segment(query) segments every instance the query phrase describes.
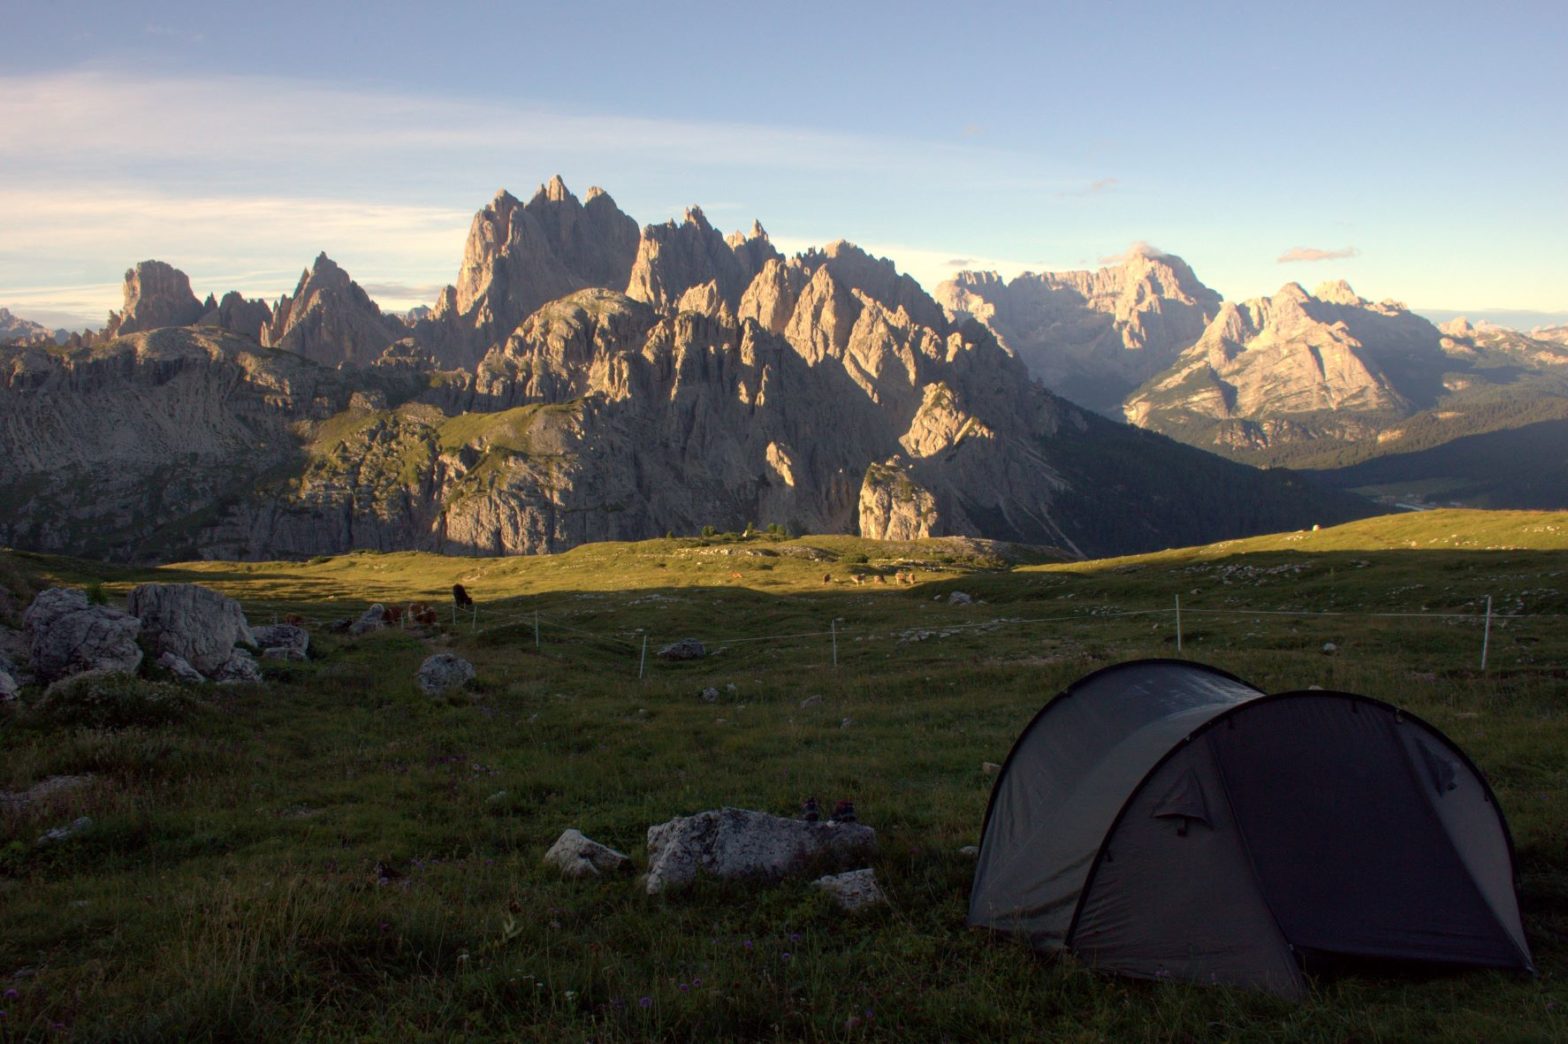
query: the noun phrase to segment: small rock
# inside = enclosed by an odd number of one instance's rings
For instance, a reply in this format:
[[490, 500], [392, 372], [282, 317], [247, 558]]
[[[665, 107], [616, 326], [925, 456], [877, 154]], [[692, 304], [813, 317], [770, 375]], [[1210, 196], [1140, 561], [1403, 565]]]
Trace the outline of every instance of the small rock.
[[385, 627], [385, 608], [380, 602], [372, 605], [348, 627], [348, 634], [357, 636], [372, 631], [379, 630]]
[[665, 646], [658, 650], [657, 655], [663, 659], [675, 661], [698, 659], [704, 658], [707, 654], [706, 648], [702, 642], [693, 638], [686, 638]]
[[719, 700], [720, 696], [719, 690], [714, 687], [708, 687], [701, 690], [700, 697], [704, 703], [715, 703]]
[[93, 781], [94, 777], [90, 775], [64, 775], [47, 777], [24, 791], [8, 792], [0, 791], [0, 809], [20, 810], [58, 794], [65, 793], [87, 786]]
[[1002, 766], [997, 763], [987, 761], [983, 761], [981, 767], [982, 773], [987, 776], [993, 776], [998, 774], [1001, 770]]
[[181, 681], [194, 684], [203, 684], [208, 680], [187, 661], [173, 652], [165, 651], [159, 657], [156, 664], [174, 674]]
[[823, 702], [824, 697], [820, 694], [812, 694], [799, 702], [799, 707], [803, 709], [808, 707], [815, 706]]
[[1332, 641], [1323, 643], [1322, 650], [1323, 654], [1332, 654], [1337, 652], [1338, 646]]
[[302, 627], [290, 624], [278, 624], [253, 628], [255, 643], [261, 650], [264, 658], [303, 661], [308, 659], [309, 641], [309, 633]]
[[824, 876], [812, 882], [812, 886], [823, 890], [830, 894], [843, 909], [852, 911], [886, 903], [886, 897], [876, 881], [874, 869], [866, 868], [835, 875]]
[[417, 682], [422, 692], [427, 696], [436, 697], [465, 686], [476, 677], [476, 671], [471, 663], [451, 653], [438, 653], [427, 658], [422, 664], [417, 675]]
[[20, 689], [19, 684], [8, 670], [0, 669], [0, 703], [7, 702], [17, 699]]
[[220, 684], [236, 684], [259, 683], [263, 680], [258, 663], [250, 653], [243, 649], [235, 648], [213, 677]]
[[588, 838], [576, 829], [566, 829], [545, 854], [542, 861], [559, 868], [565, 877], [576, 879], [598, 877], [631, 872], [632, 864], [628, 856]]
[[967, 845], [962, 847], [958, 850], [958, 854], [970, 858], [978, 858], [980, 850], [978, 846], [974, 845]]
[[498, 806], [505, 802], [509, 796], [508, 790], [499, 790], [488, 796], [485, 800], [486, 806]]
[[91, 829], [93, 825], [92, 818], [83, 816], [75, 820], [68, 825], [52, 829], [39, 837], [37, 843], [41, 845], [68, 841]]
[[952, 591], [948, 597], [948, 603], [951, 605], [967, 605], [973, 603], [973, 598], [968, 594], [961, 591]]
[[734, 682], [730, 683], [726, 683], [725, 690], [729, 695], [736, 695], [738, 692], [738, 686]]
[[847, 728], [854, 724], [854, 718], [846, 716], [841, 721], [840, 728], [842, 729]]

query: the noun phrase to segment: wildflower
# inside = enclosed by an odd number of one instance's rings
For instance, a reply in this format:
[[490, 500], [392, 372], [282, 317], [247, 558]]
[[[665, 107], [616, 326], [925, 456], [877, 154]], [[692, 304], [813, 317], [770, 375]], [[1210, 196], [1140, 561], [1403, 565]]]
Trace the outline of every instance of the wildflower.
[[653, 1002], [651, 996], [646, 995], [639, 998], [638, 1004], [641, 1008], [646, 1009], [651, 1007]]
[[789, 941], [792, 943], [798, 943], [801, 941], [802, 937], [801, 933], [797, 932], [791, 932], [789, 936]]
[[703, 980], [700, 978], [694, 978], [692, 981], [692, 986], [695, 988], [701, 988], [703, 984]]
[[781, 960], [785, 961], [789, 961], [792, 957], [791, 953], [786, 951], [781, 954]]
[[743, 948], [749, 951], [753, 949], [753, 941], [749, 939], [744, 940], [742, 944]]
[[20, 994], [18, 990], [14, 988], [7, 988], [3, 994], [3, 998], [7, 1000], [11, 1000], [19, 998]]
[[691, 988], [689, 984], [685, 982], [678, 983], [678, 990], [681, 992], [689, 992], [690, 988]]

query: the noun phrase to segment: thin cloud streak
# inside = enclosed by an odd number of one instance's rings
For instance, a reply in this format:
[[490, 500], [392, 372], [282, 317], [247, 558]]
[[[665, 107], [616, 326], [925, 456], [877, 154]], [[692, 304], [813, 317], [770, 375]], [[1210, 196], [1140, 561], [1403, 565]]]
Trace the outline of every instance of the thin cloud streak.
[[1277, 258], [1277, 263], [1312, 262], [1353, 258], [1359, 256], [1360, 250], [1353, 246], [1336, 249], [1328, 249], [1298, 246], [1287, 250]]

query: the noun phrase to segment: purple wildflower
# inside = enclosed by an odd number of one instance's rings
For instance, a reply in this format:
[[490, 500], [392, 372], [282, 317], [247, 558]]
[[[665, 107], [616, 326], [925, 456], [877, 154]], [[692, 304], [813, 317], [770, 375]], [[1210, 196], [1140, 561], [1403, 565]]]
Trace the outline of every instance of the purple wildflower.
[[682, 992], [689, 992], [690, 988], [691, 988], [689, 984], [685, 982], [678, 983], [678, 990]]
[[703, 984], [703, 980], [700, 978], [694, 978], [692, 981], [692, 986], [695, 988], [701, 988]]
[[651, 996], [644, 995], [638, 1000], [639, 1007], [646, 1009], [651, 1007], [653, 1002]]
[[743, 948], [749, 951], [753, 949], [753, 941], [749, 939], [742, 941]]
[[792, 943], [798, 943], [801, 941], [802, 937], [801, 933], [797, 932], [792, 932], [789, 936], [789, 941]]
[[4, 991], [3, 996], [5, 1000], [19, 999], [20, 993], [16, 988], [9, 988]]
[[781, 954], [781, 960], [785, 961], [789, 961], [792, 957], [791, 953], [786, 951]]

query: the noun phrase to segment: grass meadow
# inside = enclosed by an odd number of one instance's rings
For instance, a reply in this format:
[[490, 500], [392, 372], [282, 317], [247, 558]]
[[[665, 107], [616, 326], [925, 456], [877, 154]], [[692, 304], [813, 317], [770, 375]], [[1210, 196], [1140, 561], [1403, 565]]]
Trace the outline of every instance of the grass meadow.
[[[976, 1040], [1568, 1040], [1568, 515], [1443, 511], [1109, 561], [1082, 562], [960, 539], [884, 544], [847, 537], [716, 536], [588, 546], [554, 557], [493, 559], [362, 553], [300, 563], [188, 563], [136, 570], [13, 552], [0, 555], [1, 606], [12, 627], [31, 593], [52, 582], [89, 586], [113, 603], [144, 579], [202, 582], [242, 600], [254, 624], [297, 614], [310, 622], [312, 660], [266, 664], [264, 685], [198, 689], [169, 723], [86, 729], [31, 714], [37, 691], [0, 710], [0, 790], [15, 793], [55, 776], [86, 777], [82, 785], [27, 804], [0, 802], [0, 1040]], [[1534, 980], [1495, 973], [1321, 980], [1301, 1005], [1240, 991], [1120, 980], [965, 929], [971, 862], [992, 780], [982, 763], [1003, 761], [1016, 735], [1051, 696], [1090, 669], [1145, 656], [1182, 656], [1217, 665], [1269, 691], [1320, 684], [1394, 701], [1438, 726], [1471, 755], [1493, 784], [1515, 837], [1526, 928], [1540, 974]], [[649, 898], [632, 879], [568, 882], [539, 863], [544, 850], [568, 826], [644, 861], [647, 826], [723, 804], [793, 815], [805, 796], [850, 797], [880, 838], [875, 867], [890, 904], [847, 916], [800, 880], [769, 886], [704, 883], [684, 893]], [[328, 629], [376, 600], [439, 604], [440, 626], [348, 637]], [[456, 651], [479, 670], [471, 695], [446, 703], [421, 697], [412, 678], [435, 650]], [[665, 663], [656, 648], [685, 636], [707, 643], [705, 660]], [[86, 815], [93, 826], [64, 843], [37, 845], [39, 835]], [[478, 600], [478, 615], [454, 619], [448, 608], [455, 581]]]

